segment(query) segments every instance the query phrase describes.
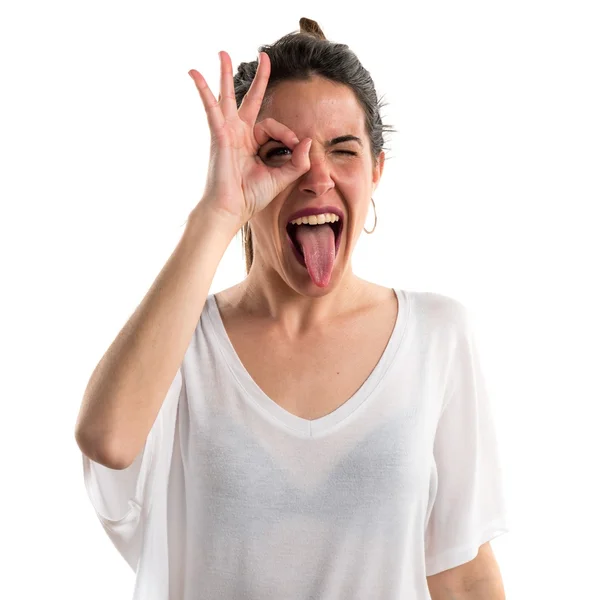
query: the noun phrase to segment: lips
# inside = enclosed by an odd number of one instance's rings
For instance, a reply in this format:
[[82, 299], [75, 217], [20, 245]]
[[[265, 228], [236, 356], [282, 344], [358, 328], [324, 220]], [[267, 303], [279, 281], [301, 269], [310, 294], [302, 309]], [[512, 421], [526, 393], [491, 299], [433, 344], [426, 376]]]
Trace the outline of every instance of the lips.
[[297, 242], [292, 229], [298, 225], [293, 225], [289, 222], [301, 217], [321, 214], [326, 213], [331, 213], [335, 214], [340, 218], [336, 223], [329, 223], [334, 232], [335, 238], [335, 252], [336, 258], [338, 253], [341, 240], [341, 236], [344, 225], [344, 212], [339, 208], [332, 205], [326, 205], [322, 206], [312, 206], [301, 209], [291, 214], [285, 220], [286, 236], [290, 245], [291, 249], [298, 259], [301, 264], [305, 265], [301, 247]]
[[344, 214], [342, 210], [336, 206], [328, 205], [323, 206], [316, 206], [306, 207], [293, 213], [287, 217], [286, 224], [295, 219], [306, 216], [315, 215], [325, 213], [331, 213], [335, 214], [339, 216], [342, 223], [344, 219]]

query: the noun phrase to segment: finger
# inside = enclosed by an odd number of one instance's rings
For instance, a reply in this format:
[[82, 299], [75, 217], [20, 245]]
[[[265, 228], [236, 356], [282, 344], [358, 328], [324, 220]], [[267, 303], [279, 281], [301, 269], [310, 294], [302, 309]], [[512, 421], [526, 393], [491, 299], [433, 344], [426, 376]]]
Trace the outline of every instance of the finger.
[[264, 97], [270, 75], [271, 67], [270, 59], [266, 51], [259, 53], [259, 62], [255, 76], [248, 91], [243, 99], [238, 112], [240, 119], [244, 121], [250, 125], [254, 125], [260, 111]]
[[197, 70], [190, 70], [189, 74], [193, 79], [201, 98], [206, 112], [209, 125], [211, 131], [216, 132], [223, 127], [225, 121], [219, 103], [215, 98], [202, 75]]
[[295, 133], [291, 129], [274, 119], [269, 117], [256, 124], [254, 128], [254, 135], [259, 147], [267, 143], [267, 141], [271, 138], [281, 142], [292, 150], [299, 142], [299, 140]]
[[238, 116], [237, 105], [235, 97], [233, 82], [232, 62], [227, 52], [221, 50], [219, 54], [221, 62], [221, 69], [220, 92], [219, 101], [224, 118], [227, 120]]
[[306, 138], [293, 149], [291, 158], [280, 167], [269, 168], [270, 173], [276, 183], [277, 193], [279, 193], [299, 177], [310, 169], [310, 163], [309, 152], [312, 142], [312, 138]]

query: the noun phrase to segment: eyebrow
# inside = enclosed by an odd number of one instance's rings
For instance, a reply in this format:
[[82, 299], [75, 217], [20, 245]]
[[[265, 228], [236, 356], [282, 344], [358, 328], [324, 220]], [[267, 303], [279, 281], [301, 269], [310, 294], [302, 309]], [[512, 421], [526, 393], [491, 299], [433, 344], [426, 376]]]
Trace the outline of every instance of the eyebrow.
[[[350, 134], [346, 134], [348, 135], [339, 136], [330, 140], [325, 142], [326, 147], [330, 147], [336, 144], [345, 142], [350, 141], [355, 141], [359, 143], [362, 148], [363, 144], [360, 138]], [[281, 141], [270, 137], [269, 138], [266, 143], [273, 141], [281, 143]]]

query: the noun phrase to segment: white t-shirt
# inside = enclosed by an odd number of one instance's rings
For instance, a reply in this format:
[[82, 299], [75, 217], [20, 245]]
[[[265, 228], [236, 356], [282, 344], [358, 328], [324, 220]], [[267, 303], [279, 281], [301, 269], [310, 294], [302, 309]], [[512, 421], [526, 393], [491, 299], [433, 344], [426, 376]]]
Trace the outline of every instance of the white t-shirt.
[[294, 416], [265, 395], [246, 371], [229, 340], [213, 294], [209, 295], [188, 349], [141, 452], [130, 468], [113, 471], [83, 456], [85, 486], [100, 522], [115, 546], [136, 573], [134, 600], [341, 600], [429, 600], [426, 577], [473, 560], [481, 545], [509, 530], [494, 420], [466, 307], [455, 299], [436, 293], [395, 290], [400, 309], [393, 333], [374, 371], [350, 399], [332, 413], [313, 421]]

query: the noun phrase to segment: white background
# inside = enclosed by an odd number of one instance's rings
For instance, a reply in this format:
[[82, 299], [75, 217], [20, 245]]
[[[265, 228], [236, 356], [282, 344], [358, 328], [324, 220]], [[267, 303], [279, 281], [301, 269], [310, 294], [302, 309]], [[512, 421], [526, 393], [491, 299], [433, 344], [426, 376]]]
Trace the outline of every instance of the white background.
[[[328, 39], [348, 44], [371, 73], [384, 100], [383, 119], [399, 131], [386, 139], [389, 150], [382, 182], [374, 195], [379, 223], [373, 236], [363, 234], [352, 259], [355, 273], [382, 285], [447, 294], [465, 303], [475, 318], [484, 370], [494, 406], [505, 472], [511, 531], [492, 542], [509, 600], [593, 597], [597, 592], [599, 518], [597, 497], [599, 372], [598, 209], [600, 205], [600, 23], [596, 2], [550, 1], [363, 3], [354, 9], [334, 3], [175, 2], [69, 1], [11, 3], [0, 12], [0, 185], [2, 236], [1, 384], [3, 413], [1, 436], [3, 574], [0, 580], [0, 596], [8, 598], [130, 599], [135, 578], [100, 526], [84, 488], [80, 451], [74, 439], [75, 421], [87, 382], [96, 364], [144, 296], [183, 233], [183, 224], [204, 190], [209, 136], [203, 105], [188, 71], [197, 68], [218, 95], [219, 50], [228, 50], [234, 65], [257, 58], [258, 47], [297, 29], [302, 15], [318, 21]], [[228, 248], [211, 287], [212, 293], [241, 281], [245, 273], [240, 234]]]

